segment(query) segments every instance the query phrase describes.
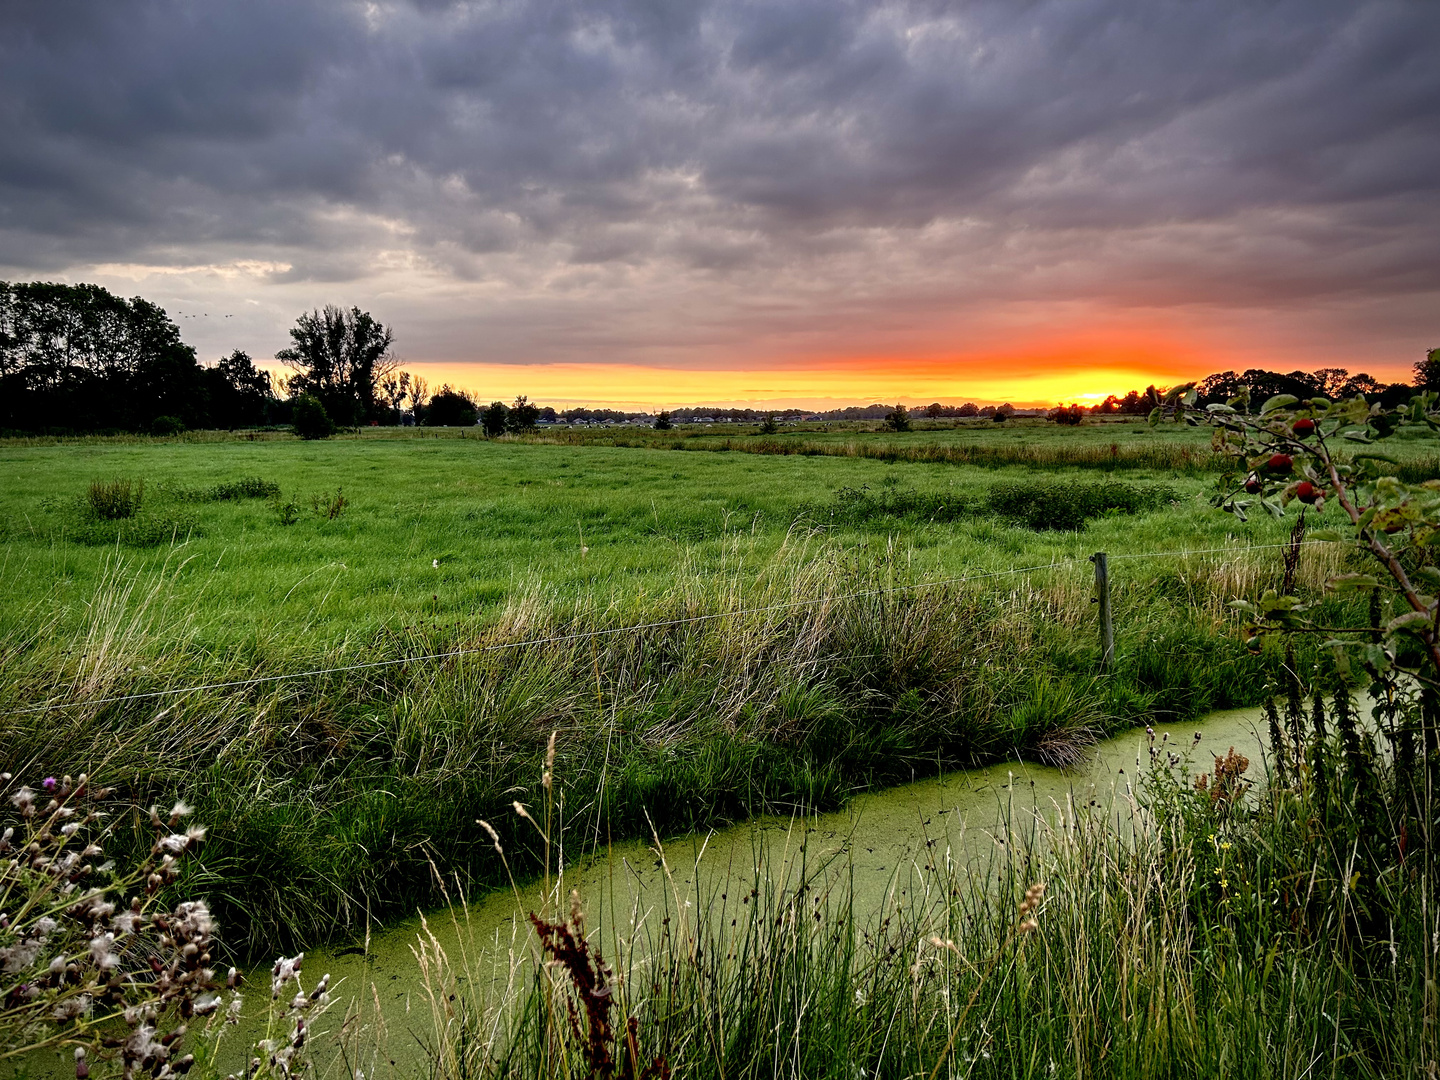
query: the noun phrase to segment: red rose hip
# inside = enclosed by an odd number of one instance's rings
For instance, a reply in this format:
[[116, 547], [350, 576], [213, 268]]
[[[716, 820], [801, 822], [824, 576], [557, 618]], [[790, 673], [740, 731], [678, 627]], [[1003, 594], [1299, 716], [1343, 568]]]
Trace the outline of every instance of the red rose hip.
[[1271, 472], [1281, 474], [1290, 472], [1293, 466], [1293, 458], [1289, 455], [1281, 453], [1276, 453], [1267, 461], [1267, 467]]
[[1323, 494], [1322, 490], [1308, 480], [1298, 484], [1295, 491], [1296, 497], [1301, 501], [1308, 504], [1314, 504]]
[[1316, 425], [1314, 420], [1310, 418], [1300, 418], [1294, 422], [1293, 429], [1297, 436], [1303, 439], [1309, 437], [1314, 433]]
[[1252, 472], [1247, 478], [1244, 484], [1245, 491], [1250, 494], [1258, 494], [1263, 488], [1263, 484], [1259, 477]]

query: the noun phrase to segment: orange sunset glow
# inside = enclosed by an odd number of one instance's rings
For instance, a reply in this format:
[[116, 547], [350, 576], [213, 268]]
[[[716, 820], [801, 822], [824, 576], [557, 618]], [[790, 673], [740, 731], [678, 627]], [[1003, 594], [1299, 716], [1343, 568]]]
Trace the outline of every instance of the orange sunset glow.
[[1196, 369], [1161, 360], [1148, 364], [1118, 361], [1106, 356], [1077, 353], [1068, 368], [1047, 371], [1031, 358], [1002, 356], [919, 362], [908, 358], [857, 360], [841, 366], [780, 369], [669, 369], [620, 364], [552, 364], [518, 365], [421, 363], [408, 365], [435, 387], [447, 383], [488, 399], [509, 400], [520, 394], [554, 405], [591, 404], [614, 408], [645, 410], [702, 403], [729, 407], [832, 408], [859, 403], [900, 401], [910, 405], [930, 402], [996, 404], [1007, 401], [1021, 408], [1044, 406], [1063, 401], [1096, 401], [1153, 383], [1163, 385], [1193, 377]]

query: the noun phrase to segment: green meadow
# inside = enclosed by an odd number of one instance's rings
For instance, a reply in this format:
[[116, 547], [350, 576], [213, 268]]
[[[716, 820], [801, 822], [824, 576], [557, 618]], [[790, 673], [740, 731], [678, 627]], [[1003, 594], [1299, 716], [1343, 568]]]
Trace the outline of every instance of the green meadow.
[[[1163, 512], [1095, 519], [1082, 532], [1036, 532], [986, 513], [985, 494], [997, 483], [1032, 480], [1036, 471], [1022, 465], [980, 469], [929, 463], [806, 455], [672, 452], [746, 437], [732, 432], [666, 439], [622, 429], [567, 434], [590, 442], [580, 446], [479, 439], [472, 432], [383, 430], [311, 444], [280, 435], [183, 441], [89, 440], [46, 446], [0, 445], [7, 480], [1, 495], [7, 622], [84, 619], [85, 600], [118, 561], [133, 575], [166, 572], [167, 596], [187, 607], [196, 639], [215, 647], [256, 636], [317, 649], [403, 622], [439, 618], [482, 621], [519, 596], [640, 611], [673, 593], [679, 581], [758, 573], [783, 549], [806, 540], [848, 548], [891, 544], [916, 580], [1084, 556], [1095, 550], [1154, 552], [1238, 542], [1274, 542], [1284, 530], [1215, 516], [1204, 504], [1213, 479], [1160, 468], [1125, 469], [1125, 482], [1168, 486], [1176, 498]], [[937, 445], [1105, 446], [1114, 438], [1144, 448], [1154, 440], [1200, 452], [1209, 447], [1201, 433], [1131, 424], [1073, 431], [1032, 423], [1019, 430], [921, 431], [906, 435], [798, 432], [783, 438], [919, 448]], [[867, 520], [834, 519], [842, 490], [922, 494], [947, 506], [943, 517], [876, 511]], [[146, 485], [137, 519], [96, 523], [82, 506], [89, 483], [121, 479]], [[277, 486], [283, 497], [214, 499], [208, 489], [251, 477]], [[1103, 477], [1093, 469], [1048, 469], [1046, 480], [1080, 486]], [[649, 439], [658, 449], [606, 446], [615, 439]], [[334, 519], [320, 511], [338, 495], [346, 502]], [[294, 523], [283, 524], [280, 503], [293, 505]]]

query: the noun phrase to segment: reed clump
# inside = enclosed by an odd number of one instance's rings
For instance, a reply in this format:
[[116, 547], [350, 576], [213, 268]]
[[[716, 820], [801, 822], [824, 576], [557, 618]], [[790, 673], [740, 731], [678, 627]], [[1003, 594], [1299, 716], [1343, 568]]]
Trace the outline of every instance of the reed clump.
[[94, 518], [104, 521], [114, 521], [133, 517], [140, 510], [144, 493], [144, 482], [127, 479], [118, 479], [109, 481], [91, 481], [85, 495], [85, 503], [89, 512]]

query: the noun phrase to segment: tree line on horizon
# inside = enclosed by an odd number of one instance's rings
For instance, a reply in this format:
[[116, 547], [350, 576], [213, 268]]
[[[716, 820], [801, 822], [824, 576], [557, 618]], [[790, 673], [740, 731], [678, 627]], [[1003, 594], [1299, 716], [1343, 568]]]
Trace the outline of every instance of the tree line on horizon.
[[[537, 405], [522, 395], [510, 403], [483, 400], [447, 384], [432, 393], [425, 379], [403, 369], [394, 351], [394, 332], [361, 309], [330, 306], [302, 314], [290, 331], [290, 344], [275, 354], [291, 374], [275, 379], [239, 348], [206, 367], [163, 309], [140, 297], [124, 299], [95, 284], [0, 283], [0, 430], [31, 433], [147, 432], [167, 435], [189, 428], [251, 428], [292, 425], [310, 435], [326, 435], [337, 426], [390, 425], [481, 426], [489, 436], [529, 430], [542, 423], [650, 422], [651, 413], [580, 407], [561, 410]], [[1257, 403], [1275, 394], [1335, 398], [1361, 394], [1390, 407], [1418, 389], [1440, 391], [1440, 348], [1415, 365], [1415, 384], [1389, 384], [1339, 368], [1281, 374], [1260, 369], [1212, 374], [1198, 384], [1201, 404], [1231, 399], [1246, 385]], [[710, 407], [676, 408], [654, 418], [657, 427], [699, 420], [775, 423], [803, 419], [847, 421], [882, 420], [892, 425], [902, 407], [878, 404], [821, 411]], [[1088, 415], [1147, 415], [1164, 391], [1151, 386], [1089, 406], [1062, 405], [1048, 414], [1059, 423], [1078, 423]], [[933, 418], [1004, 417], [1016, 412], [1013, 406], [946, 405], [936, 402], [903, 414]]]

